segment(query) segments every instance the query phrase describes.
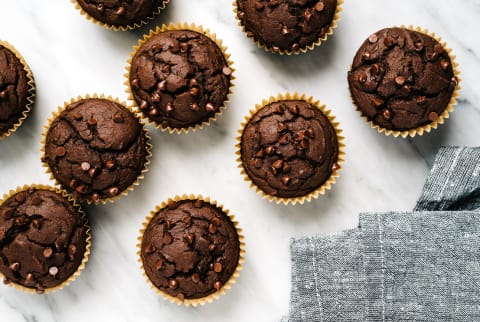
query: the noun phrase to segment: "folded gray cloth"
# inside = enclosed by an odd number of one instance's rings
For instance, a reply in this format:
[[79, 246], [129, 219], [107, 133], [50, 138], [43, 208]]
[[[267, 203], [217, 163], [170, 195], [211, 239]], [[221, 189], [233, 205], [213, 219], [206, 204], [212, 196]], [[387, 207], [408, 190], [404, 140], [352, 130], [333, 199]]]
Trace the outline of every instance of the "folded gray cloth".
[[293, 239], [291, 243], [292, 261], [292, 287], [289, 316], [282, 321], [441, 321], [450, 320], [465, 321], [480, 320], [480, 212], [439, 211], [427, 212], [419, 210], [451, 210], [480, 209], [479, 195], [480, 187], [480, 148], [445, 147], [440, 150], [413, 213], [361, 214], [359, 229], [347, 231], [336, 235], [310, 238]]

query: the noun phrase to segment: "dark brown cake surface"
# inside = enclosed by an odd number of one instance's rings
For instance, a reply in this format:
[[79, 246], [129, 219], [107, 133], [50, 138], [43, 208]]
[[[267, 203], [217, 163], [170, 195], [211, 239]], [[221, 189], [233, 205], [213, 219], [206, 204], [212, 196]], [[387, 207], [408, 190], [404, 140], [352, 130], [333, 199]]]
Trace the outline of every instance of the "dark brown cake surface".
[[263, 107], [254, 114], [244, 128], [241, 139], [240, 148], [242, 164], [245, 171], [252, 182], [266, 194], [283, 198], [301, 197], [306, 195], [320, 187], [331, 175], [338, 166], [337, 162], [339, 152], [336, 132], [329, 120], [318, 108], [303, 100], [285, 100], [271, 103]]
[[229, 92], [231, 70], [221, 50], [214, 41], [199, 32], [187, 30], [169, 30], [157, 34], [153, 36], [139, 47], [132, 60], [129, 78], [131, 90], [135, 100], [145, 117], [165, 128], [187, 128], [207, 121], [220, 111], [226, 100]]
[[5, 133], [14, 126], [22, 116], [22, 114], [27, 108], [29, 92], [28, 78], [25, 67], [12, 51], [0, 44], [0, 136]]
[[5, 277], [7, 282], [11, 282], [35, 289], [38, 293], [42, 293], [46, 289], [54, 287], [64, 282], [77, 270], [83, 259], [87, 244], [87, 236], [86, 219], [79, 211], [78, 207], [74, 207], [66, 198], [52, 191], [33, 188], [29, 188], [10, 197], [0, 205], [0, 271]]
[[383, 128], [400, 131], [414, 129], [435, 121], [444, 111], [448, 105], [455, 87], [458, 81], [454, 74], [451, 60], [447, 52], [439, 42], [426, 34], [402, 28], [385, 28], [371, 35], [362, 45], [356, 54], [348, 78], [349, 86], [352, 97], [356, 105], [369, 120]]
[[275, 52], [282, 51], [296, 51], [312, 44], [325, 35], [333, 21], [337, 5], [337, 0], [237, 0], [237, 15], [245, 29], [247, 36], [252, 37], [261, 44]]
[[120, 104], [107, 99], [95, 98], [82, 99], [67, 106], [51, 124], [46, 135], [44, 159], [55, 178], [62, 186], [76, 197], [97, 202], [101, 199], [107, 199], [118, 195], [134, 183], [144, 168], [147, 158], [147, 139], [141, 123], [129, 110]]
[[173, 202], [156, 213], [149, 223], [144, 233], [141, 245], [141, 257], [146, 274], [152, 283], [160, 290], [181, 300], [202, 298], [211, 294], [222, 288], [236, 270], [240, 256], [240, 242], [235, 226], [223, 210], [212, 204], [197, 199]]
[[131, 26], [135, 23], [139, 23], [142, 21], [146, 21], [146, 18], [153, 17], [153, 13], [167, 1], [159, 0], [77, 0], [78, 3], [84, 11], [97, 20], [109, 25], [121, 27]]

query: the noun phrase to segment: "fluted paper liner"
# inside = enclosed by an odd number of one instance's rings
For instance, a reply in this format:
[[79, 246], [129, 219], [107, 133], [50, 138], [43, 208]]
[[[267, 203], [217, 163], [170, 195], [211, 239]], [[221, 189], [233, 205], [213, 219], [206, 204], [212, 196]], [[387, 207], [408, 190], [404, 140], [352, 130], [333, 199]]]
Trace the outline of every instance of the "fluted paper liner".
[[[305, 201], [309, 202], [321, 195], [325, 194], [327, 190], [331, 189], [331, 186], [335, 183], [341, 169], [345, 154], [344, 149], [345, 149], [344, 138], [341, 134], [343, 132], [339, 127], [340, 123], [335, 121], [335, 117], [331, 113], [331, 111], [327, 109], [325, 105], [320, 104], [320, 101], [315, 101], [313, 97], [308, 97], [304, 94], [299, 95], [298, 93], [287, 93], [285, 94], [279, 94], [275, 97], [271, 96], [268, 100], [264, 99], [261, 104], [257, 104], [254, 109], [250, 110], [250, 113], [241, 124], [238, 133], [236, 148], [237, 162], [245, 181], [250, 182], [250, 188], [255, 188], [257, 194], [261, 194], [263, 199], [267, 198], [271, 202], [282, 203], [287, 206], [290, 202], [293, 206], [298, 203], [302, 205]], [[332, 172], [329, 178], [320, 186], [311, 192], [303, 196], [287, 198], [274, 196], [266, 193], [255, 184], [253, 182], [248, 175], [244, 167], [241, 156], [241, 142], [244, 129], [254, 115], [265, 106], [272, 103], [286, 100], [298, 100], [305, 101], [319, 109], [328, 119], [332, 125], [336, 133], [338, 148], [338, 154], [336, 163], [337, 167]]]
[[[177, 305], [192, 306], [205, 305], [206, 303], [210, 303], [226, 293], [237, 280], [243, 267], [242, 266], [245, 255], [245, 246], [244, 237], [241, 232], [243, 231], [238, 226], [238, 222], [234, 220], [234, 216], [226, 209], [224, 209], [224, 206], [209, 198], [201, 195], [184, 194], [182, 195], [177, 195], [173, 198], [170, 198], [166, 201], [164, 201], [153, 210], [145, 219], [140, 230], [140, 234], [138, 238], [137, 250], [138, 261], [144, 276], [147, 282], [156, 293], [172, 303], [176, 303]], [[240, 249], [238, 262], [235, 270], [226, 283], [217, 291], [203, 298], [191, 299], [184, 299], [183, 301], [164, 292], [159, 289], [154, 285], [146, 274], [141, 256], [141, 247], [144, 233], [149, 223], [160, 210], [168, 207], [168, 203], [186, 200], [195, 200], [198, 199], [210, 204], [218, 208], [228, 216], [235, 228], [238, 236]]]
[[[3, 195], [3, 199], [0, 199], [0, 206], [8, 199], [17, 193], [33, 188], [40, 190], [45, 190], [53, 192], [67, 200], [76, 210], [84, 221], [84, 226], [86, 229], [86, 243], [85, 250], [82, 261], [75, 272], [69, 276], [67, 280], [56, 286], [50, 288], [46, 288], [42, 294], [46, 294], [60, 290], [72, 282], [78, 277], [88, 261], [91, 247], [91, 230], [89, 225], [88, 218], [80, 206], [66, 191], [45, 185], [39, 184], [34, 184], [30, 185], [25, 185], [21, 187], [17, 187], [15, 190], [11, 190], [7, 193]], [[13, 287], [26, 293], [35, 294], [39, 294], [35, 288], [30, 288], [10, 281], [7, 285]], [[0, 278], [4, 279], [5, 277], [0, 271]]]
[[126, 92], [128, 95], [128, 100], [130, 100], [135, 108], [143, 115], [143, 113], [138, 106], [138, 104], [134, 98], [129, 79], [130, 70], [132, 61], [138, 49], [153, 36], [165, 31], [174, 30], [187, 30], [200, 33], [206, 36], [215, 43], [222, 53], [227, 63], [227, 66], [231, 69], [230, 80], [230, 85], [223, 104], [215, 114], [207, 120], [197, 124], [191, 125], [186, 128], [179, 128], [165, 127], [150, 120], [147, 116], [144, 117], [147, 121], [163, 131], [167, 131], [171, 134], [175, 132], [176, 134], [187, 133], [190, 131], [194, 132], [198, 129], [201, 129], [205, 126], [209, 126], [211, 121], [216, 121], [226, 108], [231, 96], [235, 78], [234, 74], [235, 70], [232, 66], [233, 62], [230, 58], [231, 55], [227, 52], [227, 47], [223, 46], [223, 41], [217, 38], [215, 33], [211, 33], [209, 29], [204, 29], [201, 25], [197, 26], [193, 23], [189, 24], [185, 22], [176, 24], [170, 23], [167, 27], [164, 23], [161, 27], [157, 26], [155, 30], [151, 29], [149, 33], [143, 35], [143, 39], [139, 39], [137, 45], [133, 46], [133, 49], [127, 62], [124, 85], [127, 87]]
[[[95, 93], [92, 95], [87, 94], [83, 97], [79, 96], [76, 98], [71, 98], [69, 102], [64, 102], [64, 106], [59, 106], [56, 112], [53, 112], [47, 123], [44, 127], [44, 130], [42, 134], [41, 145], [41, 154], [43, 159], [45, 156], [45, 152], [46, 138], [51, 125], [64, 110], [70, 105], [81, 100], [88, 99], [106, 99], [121, 105], [130, 111], [142, 126], [142, 130], [146, 139], [146, 158], [144, 166], [137, 178], [129, 187], [120, 192], [115, 196], [102, 199], [96, 202], [79, 195], [79, 201], [84, 201], [90, 204], [98, 205], [99, 203], [106, 204], [108, 201], [113, 203], [116, 200], [128, 194], [128, 192], [133, 190], [135, 186], [138, 186], [143, 178], [146, 172], [148, 172], [148, 168], [152, 154], [151, 149], [152, 149], [151, 138], [145, 125], [138, 113], [131, 107], [127, 106], [125, 102], [122, 102], [118, 99], [111, 96], [106, 96], [103, 94], [99, 95]], [[42, 164], [46, 169], [46, 173], [50, 175], [50, 179], [54, 181], [56, 185], [64, 188], [58, 180], [54, 176], [47, 162], [42, 162]]]
[[453, 73], [458, 82], [453, 91], [449, 102], [444, 111], [440, 114], [436, 120], [417, 128], [402, 131], [386, 129], [376, 124], [365, 116], [363, 114], [361, 110], [354, 101], [349, 90], [352, 102], [361, 116], [371, 128], [376, 129], [379, 133], [383, 133], [387, 136], [399, 137], [405, 138], [410, 137], [414, 137], [417, 135], [421, 136], [425, 133], [429, 133], [432, 129], [436, 129], [438, 125], [442, 124], [449, 118], [450, 114], [454, 111], [454, 107], [457, 103], [457, 99], [459, 96], [460, 84], [461, 78], [459, 77], [458, 64], [455, 60], [456, 56], [452, 54], [452, 50], [447, 46], [446, 42], [443, 42], [440, 37], [436, 36], [435, 33], [430, 32], [426, 29], [424, 29], [410, 25], [407, 27], [401, 24], [400, 28], [408, 29], [409, 30], [419, 32], [431, 37], [441, 44], [445, 51], [447, 52], [452, 64]]
[[0, 40], [0, 45], [6, 48], [12, 52], [20, 62], [22, 64], [28, 80], [28, 91], [27, 102], [22, 112], [22, 116], [3, 134], [0, 133], [0, 141], [5, 138], [10, 136], [13, 133], [22, 125], [24, 121], [27, 117], [31, 110], [34, 103], [36, 89], [33, 74], [31, 70], [22, 55], [11, 45], [8, 42]]
[[81, 15], [85, 16], [87, 20], [89, 20], [95, 24], [110, 30], [119, 31], [119, 30], [124, 31], [132, 30], [138, 28], [147, 24], [151, 21], [155, 19], [166, 6], [170, 0], [164, 0], [160, 6], [156, 10], [152, 12], [153, 13], [144, 20], [138, 21], [140, 22], [135, 22], [131, 25], [124, 26], [112, 25], [101, 21], [93, 17], [82, 8], [79, 4], [77, 0], [71, 0], [77, 10], [79, 10]]
[[[275, 51], [270, 47], [265, 44], [261, 43], [260, 40], [256, 40], [253, 36], [250, 37], [247, 35], [255, 45], [259, 48], [263, 49], [267, 52], [270, 52], [282, 55], [290, 55], [294, 54], [297, 55], [301, 53], [305, 53], [309, 50], [313, 50], [317, 46], [319, 46], [328, 39], [329, 36], [333, 35], [334, 30], [337, 26], [337, 23], [340, 19], [340, 14], [343, 10], [342, 8], [343, 0], [337, 0], [337, 4], [333, 18], [327, 30], [324, 35], [320, 37], [314, 42], [306, 46], [295, 51], [289, 50], [283, 50]], [[238, 26], [240, 26], [245, 34], [247, 34], [247, 31], [240, 18], [238, 18], [238, 14], [237, 0], [234, 0], [232, 4], [234, 8], [235, 17], [237, 20]]]

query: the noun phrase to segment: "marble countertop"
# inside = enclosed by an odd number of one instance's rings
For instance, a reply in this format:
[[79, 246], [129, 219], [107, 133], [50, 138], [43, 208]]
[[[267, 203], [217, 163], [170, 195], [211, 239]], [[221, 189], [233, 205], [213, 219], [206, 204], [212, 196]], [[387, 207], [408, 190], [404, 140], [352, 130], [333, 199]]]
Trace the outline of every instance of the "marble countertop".
[[[237, 25], [230, 0], [173, 0], [159, 18], [143, 28], [130, 32], [114, 32], [95, 25], [81, 16], [70, 1], [0, 0], [0, 39], [8, 41], [21, 52], [33, 71], [37, 86], [36, 104], [29, 118], [15, 134], [0, 143], [0, 194], [27, 183], [52, 184], [40, 162], [40, 141], [43, 128], [52, 112], [73, 96], [102, 93], [126, 100], [124, 77], [127, 58], [138, 38], [156, 25], [172, 22], [195, 22], [216, 33], [228, 48], [236, 69], [236, 85], [228, 108], [214, 124], [200, 131], [186, 135], [170, 135], [150, 127], [154, 147], [150, 171], [135, 190], [113, 204], [86, 207], [92, 225], [93, 245], [89, 262], [79, 278], [63, 290], [43, 296], [25, 294], [0, 284], [0, 313], [2, 321], [137, 321], [276, 321], [288, 312], [290, 285], [289, 238], [296, 236], [330, 233], [357, 226], [359, 211], [407, 210], [413, 207], [437, 150], [442, 145], [478, 145], [480, 141], [480, 91], [478, 87], [480, 71], [480, 42], [476, 31], [480, 30], [480, 0], [469, 0], [453, 2], [447, 0], [399, 1], [371, 0], [345, 0], [341, 19], [333, 37], [312, 52], [298, 56], [277, 56], [255, 48]], [[462, 79], [459, 104], [449, 120], [431, 133], [411, 139], [397, 139], [379, 134], [360, 118], [350, 102], [346, 74], [356, 49], [369, 34], [384, 27], [403, 24], [420, 26], [434, 32], [446, 41], [456, 55]], [[298, 92], [313, 96], [327, 105], [337, 117], [346, 138], [346, 159], [341, 176], [326, 195], [305, 205], [287, 206], [270, 203], [255, 193], [243, 179], [237, 167], [234, 147], [239, 125], [248, 111], [263, 99], [281, 92]], [[235, 215], [243, 229], [247, 244], [244, 268], [236, 285], [217, 301], [198, 308], [177, 306], [160, 298], [145, 282], [136, 257], [136, 238], [145, 216], [161, 201], [182, 193], [203, 194], [219, 201]]]

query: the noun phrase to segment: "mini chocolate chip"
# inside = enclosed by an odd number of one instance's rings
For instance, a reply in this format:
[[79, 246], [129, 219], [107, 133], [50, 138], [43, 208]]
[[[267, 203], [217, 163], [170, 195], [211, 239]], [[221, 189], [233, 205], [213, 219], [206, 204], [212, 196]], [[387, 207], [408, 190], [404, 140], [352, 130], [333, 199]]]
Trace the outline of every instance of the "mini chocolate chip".
[[189, 48], [189, 44], [187, 43], [181, 43], [180, 45], [180, 49], [182, 53], [183, 53], [187, 52]]
[[185, 297], [183, 293], [182, 294], [181, 292], [177, 294], [177, 298], [181, 301], [184, 301]]
[[185, 239], [187, 243], [188, 244], [190, 245], [194, 243], [195, 239], [195, 235], [192, 233], [188, 233], [185, 237]]
[[280, 143], [278, 144], [284, 145], [288, 144], [290, 140], [290, 136], [289, 134], [285, 134], [280, 137], [278, 142]]
[[75, 113], [74, 111], [73, 118], [77, 121], [81, 121], [83, 118], [82, 114], [80, 112], [76, 111]]
[[281, 104], [277, 105], [275, 105], [272, 110], [273, 113], [279, 114], [283, 114], [285, 110], [285, 106]]
[[411, 86], [407, 84], [408, 85], [404, 85], [401, 89], [401, 92], [405, 95], [409, 95], [411, 92]]
[[305, 133], [304, 131], [300, 131], [300, 132], [295, 133], [294, 140], [296, 141], [300, 141], [304, 139], [305, 137]]
[[[113, 117], [114, 124], [115, 123], [123, 123], [124, 121], [123, 117], [121, 113], [116, 113]], [[159, 94], [155, 93], [153, 94], [157, 94], [157, 95]]]
[[434, 49], [434, 53], [436, 53], [438, 55], [442, 54], [444, 50], [443, 46], [440, 44], [435, 44]]
[[299, 145], [300, 149], [307, 149], [309, 144], [308, 145], [308, 140], [304, 139], [302, 140], [301, 140]]
[[287, 35], [289, 32], [287, 26], [283, 26], [281, 30], [281, 34], [283, 35]]
[[295, 115], [299, 113], [299, 109], [298, 109], [297, 105], [290, 105], [288, 108], [289, 112]]
[[36, 196], [32, 198], [32, 205], [37, 206], [38, 206], [42, 203], [42, 199], [38, 196]]
[[0, 213], [0, 216], [6, 219], [10, 219], [13, 216], [14, 210], [10, 208], [5, 208], [7, 209], [3, 209]]
[[271, 169], [271, 171], [273, 175], [277, 175], [278, 171], [277, 169], [272, 166]]
[[25, 283], [28, 284], [32, 282], [33, 280], [33, 274], [31, 273], [27, 273], [26, 277], [25, 278]]
[[263, 149], [260, 149], [255, 155], [255, 157], [259, 158], [263, 158], [264, 157], [264, 153]]
[[458, 78], [454, 76], [455, 77], [452, 77], [450, 81], [453, 86], [457, 86], [458, 84]]
[[281, 132], [287, 129], [288, 128], [286, 124], [282, 122], [279, 122], [277, 125], [277, 131], [280, 132]]
[[118, 15], [123, 15], [125, 12], [125, 8], [122, 6], [120, 6], [115, 13]]
[[0, 99], [1, 99], [5, 98], [7, 93], [6, 94], [6, 90], [2, 91], [0, 93]]
[[315, 10], [319, 12], [323, 11], [325, 6], [323, 2], [319, 1], [315, 6]]
[[13, 262], [9, 267], [10, 270], [16, 272], [20, 270], [20, 263], [18, 262]]
[[33, 220], [32, 221], [32, 226], [33, 228], [38, 230], [39, 229], [41, 228], [41, 221], [39, 219], [35, 219]]
[[[178, 207], [178, 203], [176, 201], [172, 200], [169, 201], [167, 206], [169, 210], [173, 210], [177, 208]], [[168, 220], [167, 221], [168, 223]]]
[[98, 203], [100, 201], [100, 197], [98, 193], [94, 193], [92, 196], [92, 200], [96, 203]]
[[284, 185], [288, 185], [291, 180], [292, 179], [288, 176], [282, 176], [281, 180]]
[[416, 102], [418, 105], [422, 105], [426, 103], [426, 96], [417, 96], [416, 98]]
[[285, 162], [284, 162], [282, 170], [282, 172], [287, 173], [289, 173], [291, 170], [291, 166]]
[[190, 87], [189, 93], [193, 96], [197, 96], [199, 94], [199, 90], [198, 87], [192, 87], [191, 89]]
[[194, 103], [190, 104], [190, 109], [194, 111], [198, 111], [199, 109], [199, 107], [197, 103]]
[[272, 146], [267, 146], [265, 149], [265, 153], [270, 156], [274, 154], [275, 150], [276, 149]]
[[155, 116], [159, 114], [158, 110], [155, 108], [151, 109], [148, 113], [149, 113], [149, 115]]
[[88, 172], [89, 176], [92, 178], [96, 176], [96, 174], [97, 176], [100, 170], [98, 168], [92, 167], [94, 168], [90, 168]]
[[[188, 228], [191, 225], [192, 221], [192, 217], [190, 216], [186, 216], [184, 217], [183, 217], [182, 221]], [[200, 208], [201, 206], [202, 205], [198, 206], [197, 205], [195, 201], [194, 205], [195, 207]]]
[[56, 155], [59, 157], [61, 157], [65, 156], [66, 152], [65, 148], [63, 146], [59, 146], [58, 148], [57, 146], [55, 153], [56, 151]]
[[156, 251], [156, 247], [151, 244], [149, 244], [145, 247], [144, 251], [145, 249], [145, 253], [150, 254], [154, 253]]
[[214, 234], [218, 233], [217, 232], [217, 226], [215, 226], [215, 225], [211, 223], [210, 225], [209, 223], [208, 229], [209, 233]]
[[178, 282], [174, 279], [170, 280], [169, 279], [168, 284], [171, 289], [176, 289], [178, 286]]
[[211, 103], [210, 102], [205, 105], [205, 110], [209, 112], [212, 112], [216, 110], [215, 106]]
[[14, 222], [15, 224], [16, 225], [21, 226], [25, 224], [25, 218], [23, 217], [17, 217]]
[[191, 278], [194, 283], [198, 283], [200, 280], [200, 275], [197, 273], [193, 273], [191, 276]]
[[106, 169], [111, 170], [116, 166], [116, 165], [115, 161], [111, 160], [108, 160], [104, 162], [104, 165]]
[[46, 258], [50, 258], [53, 254], [53, 249], [49, 247], [48, 247], [44, 249], [42, 254], [44, 254], [42, 255]]
[[170, 103], [167, 103], [165, 108], [167, 113], [172, 112], [174, 109], [173, 105], [171, 104], [173, 103], [168, 102]]
[[213, 285], [214, 287], [217, 291], [221, 289], [220, 288], [222, 287], [222, 285], [220, 281], [216, 281]]
[[68, 254], [71, 256], [75, 255], [77, 251], [77, 247], [75, 245], [71, 244], [70, 244], [67, 249]]
[[35, 292], [38, 294], [44, 294], [45, 291], [42, 285], [38, 284], [36, 284], [35, 287]]
[[194, 203], [194, 206], [198, 208], [204, 207], [203, 206], [203, 201], [199, 199], [196, 199]]
[[368, 52], [366, 51], [362, 53], [362, 59], [365, 60], [369, 60], [371, 56], [372, 55]]
[[68, 185], [70, 188], [74, 188], [77, 184], [77, 181], [74, 179], [70, 180], [70, 181]]
[[83, 194], [87, 192], [87, 187], [85, 185], [81, 184], [79, 185], [75, 188], [75, 192], [76, 191], [79, 193]]
[[166, 80], [164, 80], [160, 81], [157, 85], [157, 89], [161, 91], [164, 91], [166, 88], [167, 83]]
[[143, 100], [142, 100], [140, 104], [140, 109], [145, 110], [149, 108], [149, 105], [147, 101]]
[[363, 73], [361, 74], [360, 74], [358, 78], [359, 82], [363, 84], [366, 83], [367, 79], [367, 75]]
[[158, 259], [155, 263], [155, 268], [156, 270], [160, 270], [163, 266], [163, 261], [162, 259]]
[[88, 162], [82, 162], [80, 166], [83, 171], [88, 171], [91, 167], [90, 163]]
[[119, 189], [116, 187], [111, 187], [108, 191], [108, 192], [110, 195], [111, 196], [115, 196], [119, 193]]
[[368, 41], [372, 44], [376, 43], [378, 40], [378, 36], [376, 34], [372, 34], [368, 37]]
[[212, 252], [216, 249], [216, 245], [212, 243], [212, 244], [209, 245], [208, 248], [209, 251]]
[[194, 78], [193, 78], [189, 80], [189, 87], [194, 87], [199, 85], [197, 80]]
[[134, 88], [138, 88], [139, 86], [139, 82], [137, 78], [133, 79], [131, 82], [131, 86]]
[[312, 14], [310, 10], [308, 9], [306, 9], [304, 13], [304, 17], [307, 22], [310, 21], [310, 20], [312, 16]]
[[104, 10], [104, 5], [101, 3], [97, 5], [96, 8], [98, 11], [103, 12]]
[[243, 19], [245, 15], [246, 14], [242, 11], [237, 11], [237, 14], [238, 18]]
[[387, 36], [384, 38], [384, 42], [383, 42], [386, 47], [389, 47], [393, 45], [394, 43], [394, 38], [391, 37], [391, 36]]
[[221, 219], [217, 217], [213, 217], [211, 220], [211, 223], [217, 226], [220, 226], [221, 224]]
[[227, 76], [230, 76], [232, 73], [232, 69], [227, 66], [226, 66], [222, 68], [222, 73]]
[[283, 160], [279, 159], [279, 160], [274, 161], [272, 165], [274, 168], [278, 170], [279, 169], [283, 167]]
[[54, 266], [51, 266], [49, 269], [49, 273], [51, 276], [55, 276], [57, 275], [59, 271], [58, 267]]
[[428, 119], [433, 122], [433, 121], [437, 120], [438, 116], [438, 113], [434, 112], [430, 112], [428, 115]]
[[223, 267], [221, 263], [218, 262], [214, 264], [214, 270], [216, 273], [220, 273], [223, 269]]
[[392, 115], [390, 110], [389, 109], [385, 109], [384, 111], [383, 109], [382, 115], [384, 119], [389, 120], [390, 120]]
[[402, 86], [405, 82], [405, 78], [403, 76], [399, 75], [400, 76], [395, 77], [395, 83], [400, 86]]
[[297, 43], [293, 43], [291, 48], [293, 52], [294, 51], [298, 51], [300, 47], [301, 46]]
[[443, 70], [446, 70], [450, 65], [449, 61], [445, 59], [443, 59], [440, 61], [440, 65]]
[[162, 243], [164, 243], [166, 245], [171, 244], [173, 242], [173, 238], [170, 233], [165, 233], [162, 239]]
[[370, 69], [371, 73], [375, 75], [379, 75], [381, 71], [381, 68], [379, 64], [373, 64]]
[[334, 163], [332, 166], [332, 171], [336, 171], [336, 170], [340, 169], [340, 165], [338, 163]]
[[281, 49], [277, 46], [273, 46], [272, 49], [273, 52], [278, 53], [280, 50]]
[[414, 46], [416, 51], [420, 52], [421, 51], [423, 50], [424, 46], [424, 44], [422, 40], [418, 40], [420, 41], [415, 42]]

